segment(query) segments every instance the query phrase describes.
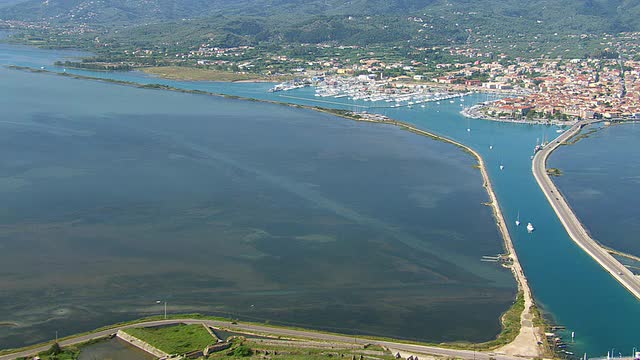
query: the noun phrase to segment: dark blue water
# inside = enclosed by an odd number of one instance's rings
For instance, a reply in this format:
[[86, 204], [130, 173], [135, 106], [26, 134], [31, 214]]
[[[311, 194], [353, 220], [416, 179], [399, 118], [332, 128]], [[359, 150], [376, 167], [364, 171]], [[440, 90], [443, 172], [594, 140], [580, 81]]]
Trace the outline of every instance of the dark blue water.
[[636, 155], [640, 146], [640, 124], [626, 124], [612, 126], [597, 126], [598, 132], [591, 133], [591, 129], [586, 129], [582, 132], [590, 135], [574, 144], [560, 148], [549, 160], [549, 166], [562, 169], [563, 175], [554, 179], [594, 238], [607, 246], [640, 257], [640, 243], [637, 236], [640, 232], [640, 213], [636, 207], [640, 200], [640, 160]]
[[[529, 279], [537, 302], [559, 323], [576, 332], [577, 342], [574, 346], [576, 353], [603, 354], [611, 347], [630, 350], [639, 340], [635, 327], [640, 319], [640, 303], [578, 248], [568, 236], [538, 187], [531, 173], [531, 155], [537, 139], [551, 138], [557, 135], [556, 128], [536, 125], [519, 125], [466, 119], [459, 115], [459, 103], [441, 105], [432, 104], [423, 109], [370, 109], [414, 124], [419, 127], [464, 143], [474, 148], [484, 157], [497, 195], [508, 223], [513, 224], [519, 211], [523, 222], [533, 222], [537, 230], [532, 234], [527, 234], [526, 230], [513, 226], [510, 230], [526, 274]], [[344, 100], [342, 105], [318, 103], [309, 89], [283, 94], [294, 98], [267, 93], [268, 84], [237, 84], [184, 82], [155, 79], [139, 73], [92, 73], [79, 71], [78, 73], [143, 83], [160, 83], [187, 89], [197, 89], [258, 98], [348, 109], [359, 109], [369, 104], [362, 102], [355, 103]], [[463, 225], [475, 221], [475, 215], [455, 217]], [[466, 97], [466, 105], [485, 98], [480, 96]], [[21, 52], [13, 48], [4, 48], [4, 53]], [[505, 166], [503, 172], [498, 168], [501, 164]]]

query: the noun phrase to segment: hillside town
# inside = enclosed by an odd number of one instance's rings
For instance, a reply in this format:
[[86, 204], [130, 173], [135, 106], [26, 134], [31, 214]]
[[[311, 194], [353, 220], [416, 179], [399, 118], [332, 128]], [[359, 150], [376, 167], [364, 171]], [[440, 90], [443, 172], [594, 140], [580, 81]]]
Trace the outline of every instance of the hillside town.
[[[538, 121], [549, 120], [566, 121], [597, 118], [614, 119], [635, 119], [640, 117], [640, 62], [631, 60], [605, 59], [540, 60], [520, 61], [506, 65], [497, 61], [487, 62], [477, 61], [465, 64], [439, 64], [438, 67], [450, 69], [444, 75], [428, 79], [422, 75], [410, 75], [413, 69], [410, 65], [402, 67], [408, 75], [383, 78], [386, 70], [391, 69], [398, 64], [388, 65], [376, 59], [363, 61], [356, 65], [335, 68], [325, 72], [304, 72], [312, 76], [317, 88], [317, 96], [346, 97], [355, 100], [391, 102], [391, 107], [419, 105], [424, 102], [447, 100], [458, 94], [473, 92], [484, 92], [500, 94], [500, 99], [482, 104], [466, 111], [469, 116], [500, 120], [519, 120]], [[286, 90], [300, 87], [292, 82], [292, 86], [280, 85], [275, 90]]]

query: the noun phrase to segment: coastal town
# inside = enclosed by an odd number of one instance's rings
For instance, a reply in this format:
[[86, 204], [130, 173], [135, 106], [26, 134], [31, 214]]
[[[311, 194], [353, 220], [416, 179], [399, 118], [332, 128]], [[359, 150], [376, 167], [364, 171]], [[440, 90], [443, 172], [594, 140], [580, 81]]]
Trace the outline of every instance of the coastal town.
[[[457, 45], [388, 47], [375, 45], [360, 46], [331, 43], [286, 45], [268, 48], [247, 45], [221, 46], [209, 42], [190, 47], [179, 43], [148, 47], [122, 47], [99, 36], [86, 38], [98, 53], [111, 54], [64, 65], [93, 69], [117, 70], [174, 68], [173, 78], [180, 78], [180, 74], [190, 70], [209, 71], [213, 81], [246, 80], [252, 76], [263, 81], [281, 82], [284, 78], [291, 80], [273, 87], [272, 91], [285, 91], [306, 86], [316, 86], [316, 96], [387, 103], [375, 107], [423, 106], [428, 102], [450, 101], [464, 93], [481, 92], [499, 95], [471, 108], [461, 104], [463, 115], [494, 120], [537, 122], [571, 122], [581, 119], [635, 119], [640, 117], [640, 33], [603, 34], [600, 38], [590, 34], [565, 34], [566, 50], [557, 45], [542, 54], [541, 40], [533, 36], [528, 45], [535, 55], [520, 57], [500, 46], [506, 39], [470, 32], [466, 45]], [[48, 39], [48, 43], [62, 45], [70, 38], [96, 33], [92, 29], [80, 24], [62, 29]], [[52, 26], [46, 22], [26, 22], [8, 20], [0, 22], [0, 28], [52, 32]], [[420, 33], [431, 30], [434, 22], [426, 17], [409, 16], [406, 21], [417, 26]], [[597, 43], [599, 47], [580, 57], [572, 57], [578, 44]], [[565, 52], [568, 56], [557, 56], [558, 52]], [[219, 79], [221, 73], [229, 74]]]
[[[507, 65], [497, 61], [487, 62], [477, 60], [472, 63], [438, 64], [443, 68], [451, 69], [443, 75], [429, 79], [422, 75], [403, 75], [395, 77], [382, 78], [385, 70], [390, 66], [378, 60], [367, 60], [346, 69], [338, 67], [322, 73], [312, 72], [313, 78], [308, 84], [316, 84], [316, 96], [338, 98], [347, 96], [354, 100], [391, 102], [390, 107], [411, 106], [424, 106], [425, 102], [438, 102], [451, 99], [472, 92], [499, 93], [499, 99], [482, 103], [471, 108], [464, 108], [464, 115], [497, 120], [526, 121], [573, 121], [581, 119], [636, 119], [640, 117], [640, 62], [631, 60], [609, 59], [572, 59], [567, 60], [544, 60], [520, 61]], [[285, 91], [303, 86], [299, 81], [275, 86], [274, 91]], [[413, 68], [406, 65], [405, 69], [409, 74]], [[354, 75], [364, 70], [366, 74]], [[485, 81], [474, 79], [480, 77]]]
[[636, 119], [640, 117], [640, 60], [626, 60], [617, 52], [606, 49], [603, 58], [575, 59], [508, 59], [503, 55], [484, 53], [474, 49], [443, 48], [438, 51], [448, 51], [454, 62], [430, 64], [426, 58], [424, 62], [400, 60], [388, 61], [372, 52], [364, 56], [355, 47], [341, 46], [334, 49], [363, 57], [356, 58], [338, 56], [310, 61], [285, 55], [274, 55], [258, 63], [254, 60], [256, 49], [252, 47], [212, 48], [204, 45], [197, 50], [175, 56], [185, 61], [193, 58], [197, 67], [216, 67], [249, 74], [257, 70], [269, 76], [290, 77], [291, 81], [275, 86], [272, 91], [284, 91], [308, 85], [316, 86], [316, 96], [391, 103], [388, 107], [423, 106], [427, 102], [449, 101], [453, 98], [469, 93], [481, 92], [499, 95], [499, 99], [483, 103], [473, 108], [463, 108], [465, 115], [495, 120], [527, 121], [542, 122], [601, 118], [608, 119]]

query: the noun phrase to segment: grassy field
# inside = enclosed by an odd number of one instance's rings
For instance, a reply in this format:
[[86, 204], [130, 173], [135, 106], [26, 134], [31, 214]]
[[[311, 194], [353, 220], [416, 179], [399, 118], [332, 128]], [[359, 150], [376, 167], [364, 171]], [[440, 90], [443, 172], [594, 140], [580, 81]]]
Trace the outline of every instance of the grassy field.
[[182, 325], [154, 328], [133, 328], [125, 330], [125, 332], [169, 354], [182, 354], [197, 350], [203, 350], [206, 346], [217, 343], [217, 339], [213, 338], [202, 325]]
[[[252, 80], [261, 81], [269, 80], [254, 74], [246, 74], [198, 68], [173, 66], [168, 66], [166, 67], [158, 67], [142, 68], [141, 70], [146, 73], [159, 76], [166, 79], [193, 81], [219, 81], [223, 82], [244, 81]], [[274, 81], [278, 81], [278, 79], [271, 79]]]
[[293, 344], [285, 345], [263, 344], [258, 340], [246, 339], [248, 340], [237, 341], [231, 349], [212, 354], [207, 359], [263, 359], [267, 358], [271, 359], [294, 360], [317, 360], [330, 358], [351, 359], [360, 359], [361, 357], [385, 360], [395, 359], [391, 353], [378, 346], [363, 346], [354, 348], [347, 345], [333, 344], [322, 349], [307, 345], [303, 342], [298, 345]]
[[[41, 360], [73, 360], [77, 359], [80, 353], [80, 349], [74, 346], [67, 347], [63, 349], [56, 344], [54, 344], [49, 350], [38, 354]], [[22, 360], [31, 359], [30, 357], [28, 358], [17, 358], [17, 360]]]

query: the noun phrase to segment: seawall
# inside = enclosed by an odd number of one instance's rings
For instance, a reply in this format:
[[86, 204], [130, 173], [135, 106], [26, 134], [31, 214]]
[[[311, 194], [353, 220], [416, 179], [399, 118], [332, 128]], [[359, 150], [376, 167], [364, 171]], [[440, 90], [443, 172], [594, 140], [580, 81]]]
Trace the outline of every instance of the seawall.
[[161, 359], [166, 358], [170, 355], [166, 353], [139, 339], [133, 336], [128, 334], [122, 330], [118, 330], [115, 336], [142, 350], [156, 357]]

